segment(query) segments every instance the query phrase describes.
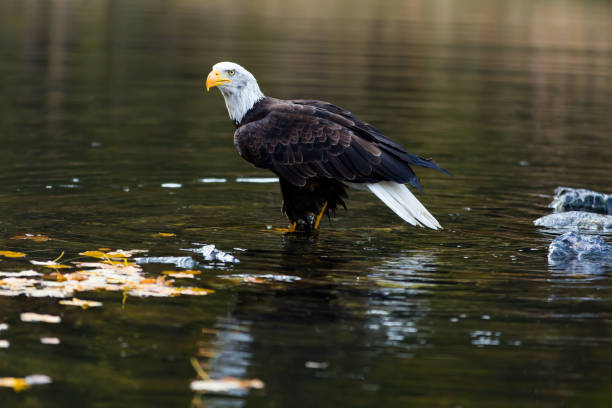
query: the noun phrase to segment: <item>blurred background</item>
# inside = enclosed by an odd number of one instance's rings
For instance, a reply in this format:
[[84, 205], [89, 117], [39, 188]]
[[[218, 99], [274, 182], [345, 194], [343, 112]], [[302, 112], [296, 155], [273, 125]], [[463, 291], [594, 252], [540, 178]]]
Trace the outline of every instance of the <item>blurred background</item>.
[[[23, 376], [37, 371], [52, 376], [54, 384], [20, 393], [0, 388], [0, 396], [9, 407], [68, 406], [333, 406], [608, 406], [610, 401], [612, 294], [609, 268], [594, 276], [579, 276], [548, 267], [545, 254], [553, 235], [535, 230], [531, 221], [546, 213], [553, 189], [561, 184], [612, 192], [612, 3], [598, 0], [246, 1], [151, 1], [3, 0], [0, 4], [0, 230], [0, 249], [20, 250], [43, 261], [101, 247], [148, 250], [155, 256], [172, 256], [193, 242], [211, 243], [240, 257], [241, 264], [211, 267], [200, 279], [218, 290], [206, 298], [132, 299], [123, 310], [119, 294], [94, 293], [88, 297], [105, 301], [102, 311], [60, 311], [54, 299], [0, 298], [0, 320], [11, 323], [11, 348], [0, 350], [0, 376]], [[430, 157], [457, 177], [453, 179], [425, 170], [418, 171], [425, 194], [420, 198], [446, 229], [437, 234], [402, 225], [381, 203], [365, 193], [352, 192], [348, 208], [315, 239], [291, 239], [265, 230], [284, 225], [278, 184], [237, 184], [237, 177], [270, 177], [241, 159], [233, 147], [233, 128], [218, 90], [205, 93], [204, 80], [214, 63], [225, 60], [239, 63], [254, 74], [266, 96], [326, 100], [346, 108], [419, 155]], [[187, 384], [196, 376], [188, 361], [195, 355], [213, 377], [261, 378], [267, 389], [225, 396], [194, 396]], [[65, 323], [55, 329], [19, 327], [19, 312], [33, 310], [61, 312]], [[268, 275], [292, 276], [263, 285], [218, 283], [220, 278]], [[8, 237], [37, 232], [54, 238], [47, 243], [17, 242]], [[63, 344], [52, 351], [36, 342], [42, 333], [60, 336]], [[21, 270], [26, 265], [3, 259], [0, 270]], [[164, 230], [177, 236], [164, 242], [150, 235]], [[145, 265], [153, 277], [164, 267]], [[217, 183], [201, 182], [207, 178], [226, 179]]]
[[[0, 101], [3, 128], [2, 177], [18, 180], [24, 169], [20, 165], [45, 167], [45, 172], [64, 171], [68, 161], [112, 162], [114, 175], [122, 180], [138, 172], [170, 172], [181, 178], [250, 168], [232, 155], [232, 129], [217, 91], [203, 95], [203, 79], [215, 62], [231, 59], [253, 72], [266, 95], [282, 98], [313, 98], [334, 101], [373, 123], [418, 152], [433, 155], [442, 164], [464, 175], [476, 160], [478, 169], [504, 161], [515, 161], [518, 156], [536, 166], [544, 162], [562, 167], [590, 166], [588, 175], [595, 187], [601, 184], [601, 164], [608, 161], [610, 151], [592, 146], [607, 140], [610, 128], [611, 5], [601, 1], [385, 1], [294, 2], [186, 1], [8, 1], [2, 2], [1, 57], [0, 65], [3, 96]], [[104, 145], [98, 150], [92, 142]]]

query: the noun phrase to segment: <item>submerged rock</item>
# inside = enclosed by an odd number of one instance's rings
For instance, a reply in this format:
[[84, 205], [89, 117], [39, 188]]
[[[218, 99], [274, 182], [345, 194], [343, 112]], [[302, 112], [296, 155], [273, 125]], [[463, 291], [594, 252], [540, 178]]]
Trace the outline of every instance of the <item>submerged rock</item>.
[[578, 234], [574, 232], [568, 232], [554, 239], [549, 248], [548, 259], [550, 264], [561, 264], [573, 261], [597, 261], [604, 264], [608, 264], [612, 265], [612, 246], [607, 243], [601, 236], [585, 235]]
[[202, 246], [198, 248], [186, 248], [181, 250], [193, 252], [198, 253], [207, 261], [215, 261], [225, 263], [240, 263], [239, 259], [230, 254], [220, 250], [216, 248], [214, 244], [205, 244], [194, 243], [194, 245]]
[[568, 211], [570, 212], [555, 213], [539, 218], [534, 221], [534, 225], [547, 228], [554, 229], [570, 230], [575, 231], [586, 230], [594, 232], [612, 232], [612, 215], [606, 215], [580, 211]]
[[180, 268], [193, 269], [198, 268], [209, 269], [223, 267], [222, 264], [229, 263], [240, 263], [239, 259], [228, 253], [217, 249], [214, 244], [202, 244], [194, 243], [194, 245], [200, 246], [196, 248], [183, 248], [180, 250], [196, 253], [202, 256], [205, 261], [213, 261], [210, 265], [203, 264], [189, 256], [173, 256], [151, 257], [142, 257], [133, 259], [139, 264], [154, 263], [173, 264]]
[[182, 257], [172, 256], [168, 256], [164, 257], [142, 257], [133, 259], [139, 264], [154, 263], [169, 264], [173, 264], [178, 267], [182, 268], [191, 269], [198, 267], [199, 263], [191, 258], [186, 256]]
[[607, 214], [612, 214], [612, 196], [587, 189], [577, 189], [566, 187], [559, 187], [555, 189], [555, 196], [553, 200], [549, 205], [555, 213], [559, 213], [569, 211], [583, 211], [592, 213]]

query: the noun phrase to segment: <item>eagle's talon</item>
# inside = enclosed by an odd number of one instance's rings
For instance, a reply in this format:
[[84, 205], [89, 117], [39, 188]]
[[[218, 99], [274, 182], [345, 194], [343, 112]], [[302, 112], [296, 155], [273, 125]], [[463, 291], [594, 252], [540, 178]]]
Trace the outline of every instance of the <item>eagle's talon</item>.
[[295, 221], [288, 226], [288, 228], [274, 228], [274, 231], [285, 233], [292, 232], [296, 232], [297, 224]]

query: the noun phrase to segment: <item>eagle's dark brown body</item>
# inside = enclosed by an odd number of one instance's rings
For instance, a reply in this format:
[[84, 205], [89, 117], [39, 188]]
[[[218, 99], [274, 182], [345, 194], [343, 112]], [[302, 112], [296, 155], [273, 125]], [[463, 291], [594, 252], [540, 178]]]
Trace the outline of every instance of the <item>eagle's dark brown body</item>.
[[403, 184], [408, 183], [420, 190], [419, 182], [410, 165], [434, 168], [445, 172], [432, 161], [407, 152], [403, 146], [384, 136], [379, 130], [361, 121], [351, 113], [329, 103], [313, 100], [282, 100], [265, 97], [253, 106], [236, 126], [234, 143], [242, 157], [257, 167], [269, 169], [279, 176], [283, 199], [283, 211], [292, 222], [296, 222], [306, 229], [313, 228], [313, 215], [319, 214], [327, 202], [325, 212], [331, 216], [339, 205], [345, 206], [343, 199], [347, 197], [344, 183], [376, 183], [382, 181], [392, 181]]

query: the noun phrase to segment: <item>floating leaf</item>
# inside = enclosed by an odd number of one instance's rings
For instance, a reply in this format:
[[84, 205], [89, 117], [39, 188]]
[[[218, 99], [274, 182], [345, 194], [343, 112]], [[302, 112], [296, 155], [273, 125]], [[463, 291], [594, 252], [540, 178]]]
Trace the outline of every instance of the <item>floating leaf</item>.
[[92, 257], [102, 259], [124, 259], [130, 257], [134, 254], [148, 252], [147, 250], [131, 250], [127, 251], [123, 250], [118, 250], [110, 252], [104, 252], [97, 250], [99, 251], [89, 251], [81, 252], [80, 255]]
[[4, 377], [0, 379], [0, 387], [6, 387], [13, 388], [14, 391], [19, 392], [24, 390], [28, 388], [33, 385], [37, 385], [48, 384], [52, 382], [51, 378], [45, 375], [38, 374], [34, 374], [24, 378]]
[[29, 240], [37, 242], [43, 242], [52, 239], [47, 236], [39, 234], [27, 234], [27, 233], [23, 235], [19, 235], [11, 237], [11, 239], [20, 240]]
[[75, 272], [77, 273], [66, 274], [68, 275], [63, 277], [68, 280], [68, 279], [76, 281], [85, 281], [89, 279], [88, 275], [85, 273]]
[[218, 379], [196, 380], [191, 382], [190, 387], [192, 391], [203, 392], [226, 392], [238, 389], [247, 389], [249, 388], [260, 389], [264, 388], [264, 384], [260, 379], [242, 380], [232, 377], [223, 377], [225, 378]]
[[[71, 273], [60, 274], [58, 269], [53, 274], [41, 276], [35, 271], [22, 271], [25, 273], [12, 273], [5, 275], [0, 271], [0, 295], [7, 296], [13, 296], [24, 295], [30, 297], [56, 297], [60, 298], [75, 297], [76, 293], [102, 290], [123, 292], [127, 295], [145, 297], [151, 296], [162, 297], [168, 297], [184, 295], [195, 296], [203, 296], [213, 292], [209, 289], [186, 287], [173, 287], [174, 280], [164, 275], [154, 278], [150, 278], [145, 275], [140, 265], [128, 262], [126, 257], [120, 261], [100, 260], [93, 262], [73, 262], [78, 270]], [[131, 254], [141, 250], [120, 251], [124, 254]], [[54, 276], [54, 280], [48, 279]]]
[[259, 278], [257, 278], [252, 276], [248, 276], [244, 278], [244, 281], [250, 283], [266, 283], [266, 280]]
[[71, 268], [73, 267], [68, 265], [62, 264], [47, 264], [49, 265], [44, 265], [45, 267], [55, 269], [62, 269]]
[[101, 251], [87, 251], [79, 253], [79, 255], [87, 256], [97, 258], [102, 258], [102, 259], [106, 257], [106, 253]]
[[128, 262], [126, 257], [122, 260], [104, 260], [100, 262], [111, 265], [134, 266], [137, 264], [130, 262]]
[[139, 282], [141, 284], [148, 284], [165, 283], [165, 276], [160, 276], [156, 278], [148, 278], [144, 279]]
[[120, 258], [126, 258], [131, 256], [131, 254], [124, 253], [120, 251], [115, 251], [117, 252], [110, 252], [106, 253], [106, 257], [113, 259]]
[[56, 323], [60, 323], [61, 319], [59, 316], [27, 312], [25, 313], [21, 313], [21, 321], [26, 322], [35, 322]]
[[0, 276], [11, 277], [25, 277], [38, 276], [42, 276], [40, 275], [42, 274], [32, 270], [24, 270], [26, 271], [14, 272], [0, 272]]
[[152, 234], [152, 236], [161, 237], [172, 237], [177, 235], [174, 233], [170, 233], [158, 232], [160, 233]]
[[9, 258], [16, 258], [25, 257], [26, 255], [26, 254], [21, 252], [5, 251], [0, 251], [0, 256], [3, 256]]
[[[48, 268], [59, 269], [68, 268], [72, 268], [72, 266], [61, 264], [60, 265], [57, 261], [63, 257], [64, 253], [64, 251], [62, 251], [60, 255], [55, 259], [51, 261], [39, 261], [31, 260], [30, 262], [35, 265], [43, 266]], [[63, 280], [63, 278], [59, 272], [57, 272], [57, 273], [62, 280]]]
[[324, 369], [328, 367], [329, 365], [329, 363], [325, 362], [307, 361], [305, 362], [305, 366], [306, 368], [317, 369]]
[[211, 289], [202, 288], [190, 287], [183, 287], [181, 288], [174, 288], [173, 294], [190, 295], [204, 295], [208, 294], [215, 293], [215, 291]]
[[86, 309], [90, 307], [101, 307], [102, 303], [97, 301], [83, 300], [75, 297], [70, 300], [61, 300], [60, 299], [59, 304], [66, 306], [77, 306], [83, 308], [81, 309]]
[[24, 378], [4, 377], [0, 379], [0, 387], [6, 387], [13, 388], [14, 391], [19, 392], [29, 388], [29, 385]]
[[177, 278], [192, 278], [196, 277], [194, 275], [200, 274], [202, 272], [195, 270], [191, 270], [177, 271], [165, 270], [167, 271], [162, 271], [162, 274], [172, 277]]
[[63, 264], [60, 264], [54, 261], [39, 261], [31, 260], [30, 262], [34, 265], [43, 266], [49, 268], [55, 269], [59, 269], [72, 268], [72, 266]]

